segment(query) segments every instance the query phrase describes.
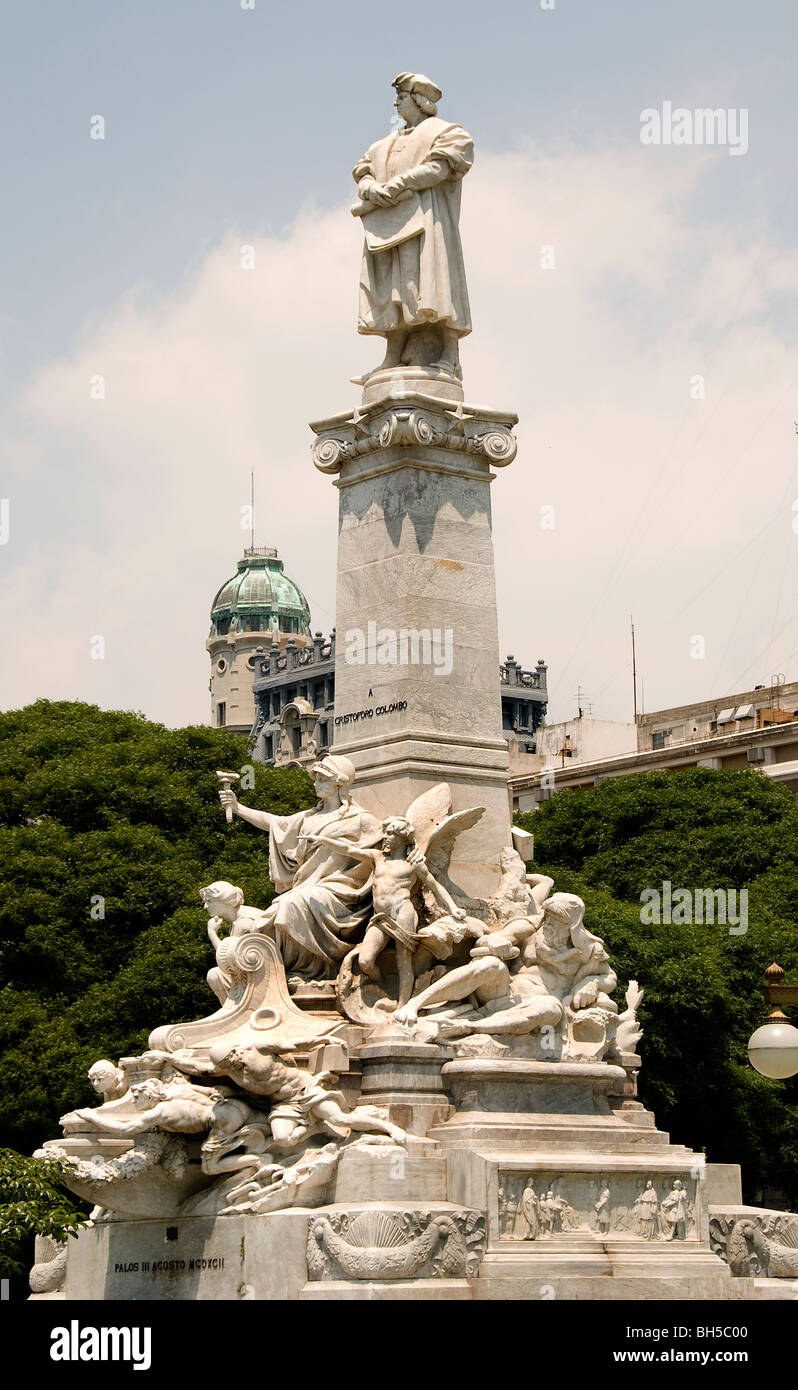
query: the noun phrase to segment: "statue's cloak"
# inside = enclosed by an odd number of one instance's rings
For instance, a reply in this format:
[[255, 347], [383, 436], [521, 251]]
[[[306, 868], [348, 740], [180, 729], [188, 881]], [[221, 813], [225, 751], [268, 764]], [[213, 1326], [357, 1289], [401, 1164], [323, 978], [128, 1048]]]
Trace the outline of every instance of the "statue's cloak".
[[461, 180], [473, 164], [473, 141], [462, 127], [431, 116], [410, 130], [395, 132], [372, 145], [352, 171], [356, 182], [369, 177], [381, 184], [399, 185], [408, 195], [391, 207], [374, 209], [363, 216], [365, 241], [361, 271], [358, 329], [362, 333], [385, 334], [399, 328], [439, 323], [464, 335], [472, 330], [459, 227]]

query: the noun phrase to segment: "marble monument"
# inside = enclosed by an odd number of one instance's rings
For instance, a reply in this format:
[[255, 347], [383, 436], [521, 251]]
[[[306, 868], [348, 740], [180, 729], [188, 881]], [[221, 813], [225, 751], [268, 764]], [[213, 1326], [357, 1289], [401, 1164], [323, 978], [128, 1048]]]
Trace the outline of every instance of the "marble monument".
[[311, 768], [317, 799], [313, 808], [285, 817], [238, 800], [235, 772], [219, 772], [222, 813], [266, 834], [274, 900], [249, 906], [237, 885], [217, 880], [199, 890], [214, 962], [208, 972], [209, 1012], [204, 1018], [157, 1025], [142, 1056], [97, 1061], [89, 1073], [100, 1103], [62, 1116], [63, 1135], [39, 1152], [65, 1161], [68, 1186], [93, 1203], [91, 1224], [63, 1251], [37, 1250], [33, 1296], [90, 1299], [735, 1299], [755, 1296], [754, 1268], [795, 1269], [787, 1227], [759, 1235], [743, 1220], [710, 1240], [705, 1158], [669, 1141], [637, 1099], [640, 986], [631, 980], [620, 1008], [617, 977], [603, 942], [587, 925], [583, 900], [531, 869], [532, 837], [511, 827], [495, 673], [498, 657], [490, 498], [493, 468], [515, 458], [514, 414], [464, 405], [458, 344], [471, 326], [458, 224], [462, 180], [472, 165], [474, 147], [464, 129], [437, 116], [440, 88], [423, 75], [403, 73], [393, 83], [404, 128], [374, 143], [354, 168], [364, 249], [358, 329], [387, 339], [384, 361], [360, 379], [360, 405], [315, 426], [314, 463], [334, 480], [339, 499], [335, 745]]

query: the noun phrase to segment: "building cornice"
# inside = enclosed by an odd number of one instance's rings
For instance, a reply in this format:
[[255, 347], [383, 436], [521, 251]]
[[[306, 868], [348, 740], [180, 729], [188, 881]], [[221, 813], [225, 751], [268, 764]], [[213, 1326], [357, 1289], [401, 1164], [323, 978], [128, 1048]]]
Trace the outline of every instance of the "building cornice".
[[798, 738], [798, 721], [791, 721], [758, 730], [744, 731], [728, 735], [719, 735], [672, 745], [663, 749], [648, 749], [567, 766], [552, 765], [527, 773], [511, 773], [509, 779], [512, 792], [517, 793], [539, 787], [542, 777], [555, 773], [558, 787], [605, 774], [612, 775], [625, 771], [643, 771], [651, 767], [664, 770], [668, 767], [691, 762], [697, 757], [713, 757], [724, 751], [744, 751], [750, 747], [765, 746]]

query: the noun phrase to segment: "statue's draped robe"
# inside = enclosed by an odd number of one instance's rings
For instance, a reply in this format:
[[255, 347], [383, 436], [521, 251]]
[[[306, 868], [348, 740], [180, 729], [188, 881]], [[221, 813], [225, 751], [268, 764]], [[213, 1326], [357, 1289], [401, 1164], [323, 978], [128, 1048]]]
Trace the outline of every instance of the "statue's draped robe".
[[317, 811], [304, 811], [288, 817], [273, 817], [270, 830], [269, 871], [279, 893], [265, 914], [286, 967], [309, 977], [329, 975], [353, 944], [352, 937], [371, 914], [371, 863], [348, 858], [325, 846], [311, 846], [300, 840], [308, 819], [312, 817], [314, 831], [369, 848], [379, 842], [382, 833], [379, 823], [363, 809], [351, 804], [321, 817]]
[[412, 195], [389, 208], [376, 207], [362, 218], [366, 234], [361, 271], [358, 332], [384, 335], [399, 328], [438, 323], [465, 335], [472, 329], [458, 221], [462, 178], [472, 166], [474, 154], [471, 138], [463, 128], [431, 116], [410, 130], [393, 133], [371, 146], [352, 172], [357, 182], [369, 177], [381, 184], [398, 181]]
[[538, 1199], [533, 1189], [527, 1187], [522, 1194], [521, 1208], [525, 1223], [525, 1228], [522, 1232], [521, 1238], [530, 1239], [535, 1239], [539, 1231]]

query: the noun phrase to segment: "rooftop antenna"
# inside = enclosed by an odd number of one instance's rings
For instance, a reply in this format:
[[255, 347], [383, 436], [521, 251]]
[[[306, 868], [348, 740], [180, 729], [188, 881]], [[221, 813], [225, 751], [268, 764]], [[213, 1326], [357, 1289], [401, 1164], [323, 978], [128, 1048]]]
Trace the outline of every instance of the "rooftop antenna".
[[633, 675], [633, 693], [634, 715], [634, 721], [637, 725], [638, 716], [637, 693], [636, 653], [635, 636], [635, 631], [633, 617], [630, 616], [631, 632], [632, 659]]
[[770, 686], [771, 684], [771, 699], [775, 708], [780, 709], [781, 692], [780, 687], [786, 683], [786, 677], [784, 673], [777, 673], [771, 677]]
[[251, 531], [251, 537], [250, 548], [254, 551], [254, 466], [251, 469], [251, 502], [250, 509]]

